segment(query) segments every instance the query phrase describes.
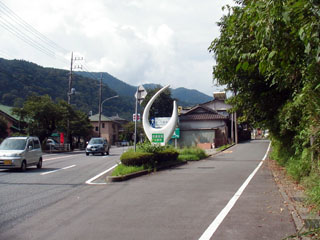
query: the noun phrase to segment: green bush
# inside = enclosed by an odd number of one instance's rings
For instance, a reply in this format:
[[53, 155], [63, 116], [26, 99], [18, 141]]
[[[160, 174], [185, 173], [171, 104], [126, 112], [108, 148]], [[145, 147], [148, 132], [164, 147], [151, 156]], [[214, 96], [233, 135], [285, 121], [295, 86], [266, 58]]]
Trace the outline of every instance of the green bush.
[[120, 158], [122, 164], [126, 166], [140, 166], [153, 164], [153, 155], [152, 153], [142, 152], [135, 152], [131, 150], [123, 153]]
[[154, 160], [158, 162], [158, 163], [172, 161], [176, 161], [178, 159], [178, 155], [179, 155], [178, 151], [172, 148], [168, 148], [154, 154]]

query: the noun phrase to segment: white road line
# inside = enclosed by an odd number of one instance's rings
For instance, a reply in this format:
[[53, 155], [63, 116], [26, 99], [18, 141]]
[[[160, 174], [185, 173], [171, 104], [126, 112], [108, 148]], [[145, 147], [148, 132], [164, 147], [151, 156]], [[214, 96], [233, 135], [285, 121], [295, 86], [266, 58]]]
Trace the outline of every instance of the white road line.
[[44, 161], [50, 161], [58, 159], [67, 158], [75, 156], [73, 155], [69, 156], [65, 156], [53, 158], [47, 159], [42, 161], [46, 162]]
[[117, 164], [115, 165], [101, 173], [90, 179], [86, 181], [86, 184], [93, 185], [102, 185], [107, 183], [91, 183], [101, 176], [115, 168], [115, 167], [119, 165]]
[[72, 165], [70, 166], [69, 166], [55, 170], [42, 173], [39, 175], [45, 175], [56, 172], [61, 170], [65, 170], [76, 166], [77, 165]]
[[238, 190], [230, 200], [226, 206], [224, 208], [209, 226], [199, 239], [200, 240], [209, 240], [213, 235], [224, 219], [230, 211], [237, 201], [249, 183], [261, 166], [265, 160], [267, 156], [270, 149], [271, 143], [270, 141], [267, 151], [262, 160], [256, 168], [250, 175]]

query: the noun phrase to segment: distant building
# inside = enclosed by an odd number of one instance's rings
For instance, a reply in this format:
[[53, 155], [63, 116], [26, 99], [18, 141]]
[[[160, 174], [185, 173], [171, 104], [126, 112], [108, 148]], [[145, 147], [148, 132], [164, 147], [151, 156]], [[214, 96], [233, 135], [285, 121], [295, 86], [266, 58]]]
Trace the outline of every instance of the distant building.
[[[103, 137], [107, 139], [109, 143], [113, 145], [117, 142], [119, 141], [119, 133], [121, 133], [122, 127], [123, 124], [127, 122], [127, 120], [123, 119], [118, 116], [111, 117], [107, 117], [103, 115], [101, 115], [101, 137]], [[99, 114], [97, 114], [89, 117], [90, 121], [93, 126], [93, 137], [98, 137], [99, 133]]]
[[0, 104], [0, 117], [2, 117], [7, 123], [7, 128], [8, 136], [12, 135], [12, 133], [21, 131], [20, 130], [20, 126], [19, 128], [20, 122], [18, 116], [12, 114], [12, 109], [14, 108]]
[[226, 93], [214, 93], [214, 99], [208, 102], [195, 106], [189, 110], [185, 111], [181, 111], [179, 118], [180, 137], [179, 142], [179, 146], [197, 146], [203, 148], [210, 148], [217, 147], [228, 144], [230, 135], [230, 126], [231, 128], [230, 114], [226, 111], [231, 108], [231, 105], [225, 103], [226, 97]]

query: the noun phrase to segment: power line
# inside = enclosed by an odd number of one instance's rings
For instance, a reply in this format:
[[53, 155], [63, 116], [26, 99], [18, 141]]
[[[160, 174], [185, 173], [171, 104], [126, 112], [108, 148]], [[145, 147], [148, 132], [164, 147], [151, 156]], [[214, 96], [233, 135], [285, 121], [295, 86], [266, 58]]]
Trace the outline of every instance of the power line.
[[29, 24], [16, 14], [9, 8], [3, 3], [0, 0], [0, 11], [10, 18], [12, 20], [26, 31], [30, 33], [35, 37], [52, 48], [59, 51], [66, 52], [64, 53], [68, 52], [68, 51], [54, 42], [38, 31], [31, 25]]

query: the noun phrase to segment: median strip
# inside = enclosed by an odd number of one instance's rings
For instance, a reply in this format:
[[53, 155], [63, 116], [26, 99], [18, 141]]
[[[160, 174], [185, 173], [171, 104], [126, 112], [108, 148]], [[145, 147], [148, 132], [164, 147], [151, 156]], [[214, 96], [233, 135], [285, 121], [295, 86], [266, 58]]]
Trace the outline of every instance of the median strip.
[[77, 165], [70, 165], [72, 166], [68, 166], [60, 169], [55, 170], [42, 173], [39, 175], [46, 175], [52, 173], [57, 172], [61, 170], [64, 170], [75, 167]]

